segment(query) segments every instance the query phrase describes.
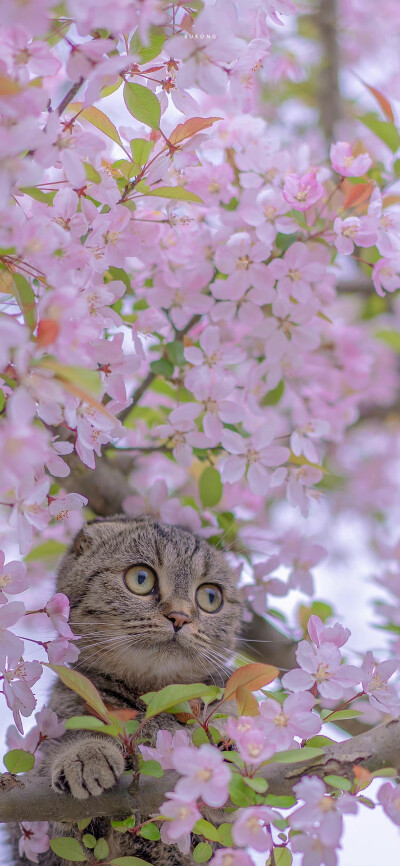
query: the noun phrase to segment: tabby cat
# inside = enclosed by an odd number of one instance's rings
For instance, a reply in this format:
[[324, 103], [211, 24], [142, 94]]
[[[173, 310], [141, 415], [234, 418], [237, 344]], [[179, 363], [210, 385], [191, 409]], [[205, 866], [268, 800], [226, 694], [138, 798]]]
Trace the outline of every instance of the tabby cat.
[[[241, 604], [235, 576], [222, 553], [188, 530], [160, 523], [148, 515], [137, 519], [118, 516], [90, 522], [81, 530], [61, 562], [56, 590], [67, 594], [71, 603], [70, 623], [75, 633], [82, 636], [79, 642], [80, 655], [74, 667], [91, 678], [105, 702], [117, 707], [136, 709], [142, 718], [145, 707], [139, 696], [171, 683], [214, 682], [221, 686], [237, 642], [241, 619]], [[42, 746], [44, 757], [37, 770], [40, 777], [50, 778], [55, 792], [69, 792], [76, 798], [83, 799], [114, 786], [124, 770], [124, 760], [118, 743], [109, 737], [83, 731], [71, 732]], [[181, 854], [177, 847], [114, 831], [107, 819], [94, 819], [85, 832], [106, 837], [110, 847], [109, 859], [119, 856], [139, 856], [157, 866], [190, 866], [194, 858]], [[57, 681], [53, 688], [49, 705], [61, 718], [88, 713], [81, 698]], [[148, 722], [145, 733], [154, 744], [158, 729], [178, 730], [183, 726], [174, 716], [163, 714]], [[19, 826], [12, 826], [11, 836], [14, 866], [27, 866], [28, 860], [18, 854]], [[41, 866], [66, 866], [66, 862], [50, 851], [38, 857]], [[49, 836], [69, 835], [67, 824], [52, 824]]]

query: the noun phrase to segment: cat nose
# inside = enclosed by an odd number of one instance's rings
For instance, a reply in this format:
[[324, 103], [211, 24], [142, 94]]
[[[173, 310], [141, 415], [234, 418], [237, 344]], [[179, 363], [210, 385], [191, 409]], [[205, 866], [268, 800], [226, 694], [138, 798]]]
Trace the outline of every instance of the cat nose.
[[165, 615], [167, 619], [168, 619], [173, 623], [174, 631], [176, 632], [181, 629], [184, 624], [192, 622], [192, 621], [189, 615], [182, 612], [177, 612], [173, 611]]

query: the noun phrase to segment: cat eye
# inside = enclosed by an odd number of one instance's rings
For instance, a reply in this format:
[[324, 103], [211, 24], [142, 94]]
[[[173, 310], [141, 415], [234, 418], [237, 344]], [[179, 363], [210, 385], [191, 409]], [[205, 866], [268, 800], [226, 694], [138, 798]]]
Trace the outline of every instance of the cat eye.
[[223, 597], [222, 592], [219, 587], [213, 584], [203, 584], [197, 589], [196, 596], [196, 601], [199, 607], [204, 611], [210, 613], [217, 612], [222, 607], [223, 601]]
[[140, 595], [147, 595], [151, 593], [155, 586], [156, 582], [156, 578], [154, 572], [149, 567], [142, 565], [134, 565], [125, 572], [124, 579], [126, 585], [131, 592]]

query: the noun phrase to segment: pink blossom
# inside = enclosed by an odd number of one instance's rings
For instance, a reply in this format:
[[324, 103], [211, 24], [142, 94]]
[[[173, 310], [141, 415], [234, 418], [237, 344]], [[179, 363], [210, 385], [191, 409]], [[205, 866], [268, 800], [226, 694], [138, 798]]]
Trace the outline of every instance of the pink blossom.
[[[75, 662], [79, 656], [80, 650], [75, 645], [64, 638], [58, 638], [54, 640], [46, 642], [45, 647], [50, 664], [70, 664]], [[76, 635], [74, 639], [76, 640]]]
[[165, 801], [160, 807], [160, 814], [172, 820], [164, 822], [161, 826], [161, 838], [164, 843], [172, 843], [177, 842], [183, 853], [189, 853], [190, 847], [190, 834], [196, 822], [202, 817], [195, 801], [185, 798], [181, 798], [178, 794], [173, 792], [168, 795], [170, 799]]
[[315, 467], [309, 465], [305, 465], [298, 468], [290, 468], [288, 473], [287, 498], [292, 505], [299, 507], [302, 514], [307, 517], [309, 505], [309, 498], [313, 495], [313, 491], [308, 492], [306, 488], [311, 488], [314, 484], [318, 484], [322, 479], [323, 475], [322, 471]]
[[235, 844], [242, 847], [248, 846], [260, 852], [267, 852], [271, 849], [273, 842], [270, 832], [266, 829], [266, 825], [271, 823], [278, 815], [273, 810], [264, 806], [257, 806], [237, 810], [237, 817], [232, 829], [232, 837]]
[[165, 770], [174, 768], [173, 761], [173, 756], [174, 752], [177, 748], [189, 746], [189, 738], [185, 730], [178, 730], [173, 736], [169, 731], [161, 730], [157, 732], [156, 744], [156, 748], [154, 749], [144, 745], [139, 746], [141, 754], [144, 760], [157, 760], [161, 767]]
[[301, 692], [289, 696], [281, 706], [275, 699], [269, 699], [260, 703], [259, 708], [264, 733], [278, 751], [294, 747], [294, 736], [306, 739], [317, 734], [321, 728], [321, 722], [318, 716], [311, 711], [316, 699], [309, 692]]
[[398, 668], [398, 660], [387, 660], [375, 665], [372, 651], [368, 651], [365, 655], [362, 665], [362, 686], [365, 693], [368, 694], [371, 705], [382, 712], [389, 713], [396, 717], [400, 714], [400, 696], [394, 685], [388, 684], [388, 680], [395, 672]]
[[26, 567], [24, 563], [19, 561], [11, 561], [5, 564], [5, 554], [0, 550], [0, 604], [7, 603], [7, 594], [17, 594], [24, 591], [30, 586], [30, 582], [27, 576]]
[[390, 782], [385, 782], [379, 789], [377, 795], [379, 801], [383, 806], [384, 811], [393, 822], [394, 823], [400, 826], [400, 785], [395, 786]]
[[319, 648], [323, 643], [328, 642], [340, 647], [344, 645], [348, 640], [351, 634], [350, 629], [343, 627], [340, 623], [336, 623], [332, 626], [325, 626], [320, 618], [312, 613], [309, 619], [307, 628], [310, 638]]
[[223, 757], [219, 751], [211, 745], [203, 744], [197, 750], [193, 747], [183, 747], [176, 748], [172, 756], [172, 765], [184, 778], [180, 779], [175, 788], [177, 796], [190, 803], [194, 798], [201, 797], [209, 806], [221, 806], [225, 803], [228, 796], [228, 787], [231, 777], [231, 771], [228, 765], [224, 762]]
[[49, 512], [56, 520], [58, 522], [62, 520], [68, 520], [70, 510], [75, 511], [80, 511], [88, 502], [87, 498], [76, 493], [71, 493], [63, 496], [52, 501], [49, 506]]
[[297, 427], [290, 436], [290, 444], [292, 452], [297, 456], [304, 455], [309, 462], [314, 463], [319, 463], [319, 456], [314, 444], [310, 439], [319, 439], [326, 436], [330, 430], [330, 423], [321, 419], [311, 419], [302, 427]]
[[394, 292], [400, 288], [400, 260], [399, 256], [394, 258], [381, 258], [374, 266], [372, 272], [372, 278], [377, 294], [384, 298], [385, 292]]
[[[219, 327], [215, 326], [208, 326], [202, 333], [199, 340], [200, 348], [194, 347], [189, 347], [184, 349], [184, 354], [185, 358], [188, 362], [196, 367], [201, 367], [205, 365], [210, 368], [218, 368], [222, 366], [241, 363], [245, 356], [243, 350], [238, 347], [232, 347], [225, 345], [221, 346], [221, 332]], [[199, 378], [189, 375], [185, 379], [190, 383], [186, 386], [191, 388], [191, 382]]]
[[368, 171], [372, 164], [372, 160], [368, 153], [363, 153], [353, 156], [351, 146], [348, 142], [343, 142], [339, 141], [332, 144], [330, 150], [330, 157], [334, 170], [344, 177], [356, 177], [364, 175]]
[[269, 255], [269, 249], [259, 241], [253, 243], [250, 235], [246, 232], [239, 232], [232, 235], [224, 246], [218, 247], [215, 254], [216, 265], [221, 272], [228, 275], [227, 280], [216, 280], [211, 287], [214, 297], [223, 300], [237, 300], [242, 297], [246, 290], [252, 286], [263, 293], [264, 303], [271, 301], [273, 297], [272, 282], [266, 266], [263, 262]]
[[36, 705], [36, 700], [34, 695], [30, 688], [40, 677], [43, 669], [39, 661], [27, 662], [22, 661], [17, 663], [15, 657], [9, 659], [9, 668], [2, 668], [4, 677], [3, 688], [7, 704], [12, 711], [15, 723], [18, 730], [22, 735], [23, 731], [21, 714], [26, 717], [30, 716]]
[[291, 848], [294, 853], [302, 853], [304, 856], [302, 862], [302, 866], [337, 866], [338, 861], [336, 848], [338, 848], [341, 835], [341, 827], [332, 827], [327, 831], [322, 827], [310, 832], [306, 836], [304, 833], [294, 836], [291, 842]]
[[334, 845], [337, 838], [342, 828], [342, 813], [355, 813], [357, 809], [357, 800], [349, 794], [342, 794], [338, 799], [329, 794], [323, 781], [315, 776], [305, 777], [293, 787], [296, 797], [304, 801], [304, 805], [296, 809], [289, 817], [289, 822], [294, 829], [306, 829], [311, 828], [318, 824], [319, 832], [324, 831], [326, 844]]
[[264, 732], [260, 723], [258, 722], [251, 727], [240, 734], [237, 738], [237, 746], [240, 756], [245, 763], [258, 766], [270, 758], [277, 751], [275, 746]]
[[334, 242], [337, 249], [342, 254], [349, 255], [353, 253], [355, 244], [362, 247], [369, 247], [374, 245], [377, 238], [377, 234], [375, 229], [371, 224], [371, 220], [367, 217], [349, 217], [343, 220], [339, 216], [334, 221], [333, 228], [336, 233]]
[[22, 640], [10, 631], [8, 629], [9, 626], [13, 626], [25, 613], [25, 607], [22, 602], [17, 601], [9, 602], [0, 608], [0, 667], [4, 669], [6, 656], [10, 656], [18, 658], [22, 656], [24, 649], [24, 645]]
[[64, 734], [65, 730], [65, 721], [59, 721], [55, 712], [44, 706], [35, 716], [38, 730], [42, 737], [51, 739], [58, 738]]
[[29, 860], [35, 863], [39, 863], [38, 854], [44, 853], [49, 849], [48, 822], [25, 822], [20, 824], [22, 835], [19, 841], [19, 853], [20, 857], [25, 856]]
[[72, 639], [75, 637], [68, 624], [68, 620], [70, 611], [70, 605], [68, 597], [62, 593], [56, 593], [46, 605], [45, 610], [52, 623], [53, 626], [62, 638]]
[[356, 685], [360, 682], [360, 671], [353, 665], [341, 665], [341, 656], [339, 648], [332, 643], [326, 642], [319, 647], [315, 647], [306, 641], [301, 641], [296, 651], [296, 658], [300, 667], [285, 674], [282, 679], [283, 686], [295, 692], [311, 689], [315, 686], [323, 697], [335, 700], [341, 698], [344, 689]]
[[246, 852], [231, 848], [219, 848], [217, 850], [212, 858], [209, 862], [211, 866], [255, 866], [254, 862], [250, 856]]
[[278, 469], [269, 474], [266, 467], [271, 468], [279, 466], [289, 458], [290, 454], [288, 449], [280, 445], [271, 445], [274, 439], [275, 431], [270, 424], [262, 424], [250, 438], [245, 438], [231, 430], [224, 430], [221, 439], [223, 447], [234, 456], [228, 458], [224, 461], [221, 474], [223, 480], [233, 483], [241, 478], [246, 473], [248, 482], [252, 492], [258, 495], [264, 495], [267, 489], [279, 485], [284, 479], [287, 471], [283, 468]]
[[372, 218], [377, 226], [377, 238], [376, 245], [382, 256], [390, 257], [399, 252], [400, 220], [400, 210], [388, 211], [384, 210], [384, 206], [379, 188], [375, 188], [371, 196], [368, 208], [368, 216]]
[[183, 467], [190, 467], [193, 457], [192, 446], [201, 446], [201, 434], [197, 432], [195, 421], [201, 410], [201, 406], [196, 403], [189, 403], [178, 407], [170, 413], [167, 424], [160, 425], [155, 428], [155, 433], [164, 438], [168, 439], [177, 463]]
[[276, 258], [268, 267], [269, 274], [277, 281], [278, 296], [292, 297], [303, 303], [312, 300], [311, 284], [322, 279], [326, 273], [326, 266], [314, 258], [305, 244], [300, 242], [294, 242], [286, 252], [283, 258]]
[[300, 177], [295, 174], [291, 174], [286, 178], [283, 189], [283, 195], [286, 201], [295, 209], [301, 211], [305, 211], [321, 199], [325, 191], [323, 186], [316, 178], [316, 172], [311, 171]]

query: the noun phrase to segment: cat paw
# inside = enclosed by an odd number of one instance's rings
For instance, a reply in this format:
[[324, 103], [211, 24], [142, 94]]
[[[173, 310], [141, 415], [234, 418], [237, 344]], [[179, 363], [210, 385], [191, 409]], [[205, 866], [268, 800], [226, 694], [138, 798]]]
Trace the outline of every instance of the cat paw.
[[85, 799], [91, 795], [98, 796], [105, 790], [115, 785], [124, 770], [124, 760], [120, 749], [115, 745], [102, 740], [91, 740], [80, 740], [72, 745], [55, 761], [52, 771], [52, 786], [58, 793], [70, 793], [78, 799]]

